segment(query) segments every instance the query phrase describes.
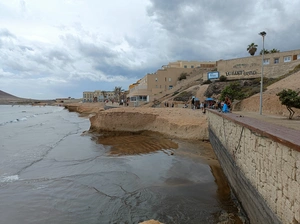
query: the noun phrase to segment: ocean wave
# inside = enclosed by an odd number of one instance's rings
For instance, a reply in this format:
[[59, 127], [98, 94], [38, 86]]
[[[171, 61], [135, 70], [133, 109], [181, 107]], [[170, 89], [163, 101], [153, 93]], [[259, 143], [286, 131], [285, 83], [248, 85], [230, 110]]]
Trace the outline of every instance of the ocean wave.
[[11, 176], [6, 176], [0, 177], [0, 182], [3, 182], [1, 183], [6, 182], [13, 182], [19, 180], [19, 176], [17, 175], [13, 175]]
[[[20, 117], [22, 118], [17, 118], [7, 121], [2, 122], [1, 121], [0, 126], [3, 126], [9, 124], [20, 122], [27, 121], [30, 117], [30, 119], [33, 118], [43, 115], [51, 114], [54, 113], [62, 111], [65, 108], [59, 107], [53, 107], [53, 109], [51, 108], [53, 110], [49, 111], [46, 111], [25, 116]], [[26, 111], [24, 110], [19, 112], [22, 113], [24, 116], [24, 113], [28, 113], [30, 111]]]
[[33, 116], [28, 116], [19, 118], [13, 120], [0, 123], [0, 126], [3, 126], [7, 124], [20, 122], [24, 121], [28, 121], [26, 120], [30, 117], [35, 117]]

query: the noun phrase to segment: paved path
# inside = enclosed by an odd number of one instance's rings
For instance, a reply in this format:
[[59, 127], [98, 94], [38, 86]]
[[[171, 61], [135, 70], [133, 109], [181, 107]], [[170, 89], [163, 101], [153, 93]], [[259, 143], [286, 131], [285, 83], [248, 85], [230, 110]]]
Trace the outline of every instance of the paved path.
[[[299, 117], [295, 117], [291, 120], [290, 121], [287, 117], [275, 115], [271, 115], [265, 114], [261, 115], [257, 112], [253, 112], [237, 111], [233, 111], [233, 114], [237, 114], [242, 116], [254, 118], [260, 120], [278, 125], [293, 129], [298, 130], [300, 130], [300, 119]], [[299, 137], [300, 139], [300, 136]]]

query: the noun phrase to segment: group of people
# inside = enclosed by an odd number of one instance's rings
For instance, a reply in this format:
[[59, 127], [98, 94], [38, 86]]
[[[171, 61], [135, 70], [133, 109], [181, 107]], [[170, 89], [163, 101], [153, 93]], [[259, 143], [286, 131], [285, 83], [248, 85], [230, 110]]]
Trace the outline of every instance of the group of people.
[[[214, 101], [205, 101], [200, 103], [199, 108], [200, 109], [201, 109], [203, 113], [206, 113], [206, 108], [216, 109], [220, 111], [221, 112], [225, 113], [229, 113], [231, 110], [232, 103], [229, 97], [227, 96], [226, 96], [224, 101], [218, 101], [220, 100]], [[191, 108], [194, 109], [198, 109], [198, 105], [196, 105], [194, 96], [191, 101]]]
[[224, 101], [218, 101], [217, 100], [216, 105], [214, 109], [218, 109], [221, 112], [225, 113], [229, 113], [231, 110], [232, 103], [229, 97], [226, 96]]
[[165, 108], [166, 107], [174, 107], [174, 103], [172, 103], [174, 102], [170, 103], [166, 101], [164, 103]]

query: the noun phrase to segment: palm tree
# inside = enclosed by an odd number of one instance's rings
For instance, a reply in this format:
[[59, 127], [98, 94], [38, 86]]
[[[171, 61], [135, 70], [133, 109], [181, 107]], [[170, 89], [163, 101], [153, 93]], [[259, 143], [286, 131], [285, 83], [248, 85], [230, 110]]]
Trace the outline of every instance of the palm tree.
[[254, 44], [256, 43], [252, 43], [249, 45], [248, 46], [247, 50], [251, 56], [255, 56], [254, 55], [257, 49], [258, 45]]
[[264, 51], [264, 54], [269, 54], [271, 52], [266, 49], [262, 49], [260, 52], [260, 54], [261, 56]]
[[122, 87], [119, 86], [119, 87], [116, 86], [114, 90], [114, 94], [118, 103], [120, 100], [120, 96], [122, 91]]
[[107, 92], [106, 91], [102, 91], [102, 93], [104, 101], [107, 99]]
[[274, 49], [270, 50], [270, 53], [279, 53], [280, 51], [280, 50], [273, 48]]

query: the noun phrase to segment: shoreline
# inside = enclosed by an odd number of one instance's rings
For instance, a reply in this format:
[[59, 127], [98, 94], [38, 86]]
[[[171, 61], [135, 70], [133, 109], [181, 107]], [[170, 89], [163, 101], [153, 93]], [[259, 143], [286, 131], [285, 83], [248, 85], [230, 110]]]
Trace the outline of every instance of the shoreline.
[[[173, 138], [195, 140], [209, 141], [208, 128], [208, 123], [206, 114], [203, 114], [201, 110], [194, 110], [187, 108], [160, 108], [138, 107], [112, 107], [106, 108], [105, 103], [75, 103], [71, 104], [65, 104], [65, 108], [72, 112], [77, 112], [81, 116], [89, 117], [91, 123], [89, 131], [97, 133], [104, 131], [110, 132], [117, 131], [132, 132], [149, 131], [156, 132], [169, 138]], [[258, 113], [251, 111], [232, 111], [237, 116], [241, 116], [250, 117], [270, 123], [293, 129], [300, 130], [300, 119], [296, 117], [290, 121], [287, 117], [271, 114], [267, 114], [259, 115]]]

